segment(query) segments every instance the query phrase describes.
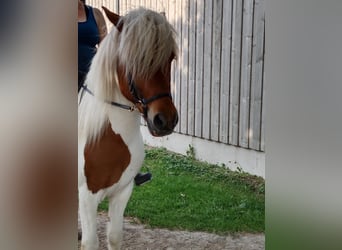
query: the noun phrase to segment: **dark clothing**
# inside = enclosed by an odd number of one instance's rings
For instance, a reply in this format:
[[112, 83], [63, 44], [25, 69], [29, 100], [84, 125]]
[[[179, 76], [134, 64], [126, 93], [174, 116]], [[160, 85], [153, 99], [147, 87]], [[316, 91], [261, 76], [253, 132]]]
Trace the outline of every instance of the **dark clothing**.
[[86, 74], [88, 73], [91, 62], [97, 50], [96, 46], [100, 41], [100, 37], [98, 27], [95, 18], [93, 14], [93, 10], [91, 6], [85, 6], [85, 10], [87, 18], [86, 22], [78, 22], [78, 78], [79, 76], [78, 83], [78, 90], [79, 90], [85, 79]]

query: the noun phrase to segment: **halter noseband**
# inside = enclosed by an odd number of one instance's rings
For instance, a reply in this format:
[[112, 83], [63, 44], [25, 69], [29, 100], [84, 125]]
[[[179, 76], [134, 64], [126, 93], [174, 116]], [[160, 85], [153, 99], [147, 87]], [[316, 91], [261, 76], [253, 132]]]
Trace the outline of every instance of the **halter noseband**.
[[143, 110], [143, 114], [146, 119], [147, 115], [147, 105], [152, 102], [159, 99], [166, 97], [171, 98], [172, 101], [172, 95], [169, 93], [164, 93], [158, 94], [147, 99], [143, 98], [140, 94], [133, 79], [131, 74], [129, 74], [128, 77], [128, 82], [129, 90], [134, 99], [135, 103], [141, 105], [141, 106]]

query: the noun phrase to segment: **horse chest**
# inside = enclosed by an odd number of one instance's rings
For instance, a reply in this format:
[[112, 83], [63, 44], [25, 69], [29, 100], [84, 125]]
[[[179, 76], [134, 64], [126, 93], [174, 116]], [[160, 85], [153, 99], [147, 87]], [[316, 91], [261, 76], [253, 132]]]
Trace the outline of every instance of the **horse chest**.
[[130, 163], [131, 159], [131, 154], [128, 147], [123, 140], [121, 136], [112, 130], [110, 125], [108, 125], [100, 139], [97, 142], [85, 145], [84, 152], [84, 157], [85, 161], [84, 168], [84, 172], [88, 188], [92, 193], [95, 193], [102, 189], [110, 187], [119, 181], [123, 173]]

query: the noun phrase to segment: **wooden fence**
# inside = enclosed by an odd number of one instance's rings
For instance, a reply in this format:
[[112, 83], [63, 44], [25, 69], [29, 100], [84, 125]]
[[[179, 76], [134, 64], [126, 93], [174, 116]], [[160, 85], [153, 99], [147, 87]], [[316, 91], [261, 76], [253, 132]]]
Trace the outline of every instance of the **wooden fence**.
[[180, 55], [172, 70], [172, 79], [174, 100], [180, 115], [179, 123], [176, 128], [176, 132], [209, 140], [259, 151], [265, 151], [264, 136], [264, 114], [263, 110], [264, 90], [265, 17], [264, 12], [264, 0], [206, 0], [200, 1], [190, 0], [88, 0], [87, 3], [99, 8], [103, 5], [121, 15], [132, 9], [141, 6], [165, 13], [167, 18], [177, 31]]

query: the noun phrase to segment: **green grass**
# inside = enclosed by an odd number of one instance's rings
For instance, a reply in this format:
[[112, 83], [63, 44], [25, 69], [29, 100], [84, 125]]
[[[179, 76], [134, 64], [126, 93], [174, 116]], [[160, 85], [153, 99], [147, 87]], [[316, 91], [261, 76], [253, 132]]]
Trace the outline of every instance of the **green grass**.
[[[240, 171], [231, 171], [224, 167], [201, 162], [194, 159], [194, 150], [191, 146], [186, 157], [168, 151], [162, 148], [146, 149], [146, 156], [142, 171], [149, 170], [153, 175], [153, 180], [149, 183], [139, 187], [135, 187], [125, 212], [125, 216], [134, 217], [143, 223], [153, 227], [194, 231], [204, 231], [217, 233], [251, 232], [264, 232], [264, 214], [265, 184], [262, 178], [249, 175]], [[100, 210], [106, 210], [108, 206], [106, 201], [100, 205]]]

